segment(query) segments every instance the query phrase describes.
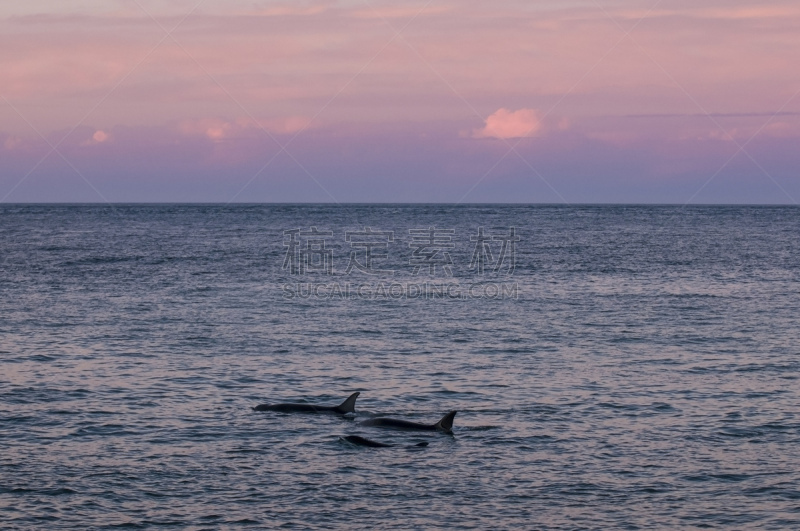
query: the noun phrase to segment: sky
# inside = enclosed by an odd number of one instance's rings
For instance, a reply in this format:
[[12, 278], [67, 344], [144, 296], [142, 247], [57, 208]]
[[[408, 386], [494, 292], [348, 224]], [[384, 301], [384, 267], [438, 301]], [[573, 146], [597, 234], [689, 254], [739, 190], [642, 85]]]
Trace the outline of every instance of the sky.
[[685, 0], [564, 0], [560, 1], [334, 0], [31, 0], [0, 3], [0, 202], [329, 202], [798, 204], [800, 192], [800, 3], [793, 1]]

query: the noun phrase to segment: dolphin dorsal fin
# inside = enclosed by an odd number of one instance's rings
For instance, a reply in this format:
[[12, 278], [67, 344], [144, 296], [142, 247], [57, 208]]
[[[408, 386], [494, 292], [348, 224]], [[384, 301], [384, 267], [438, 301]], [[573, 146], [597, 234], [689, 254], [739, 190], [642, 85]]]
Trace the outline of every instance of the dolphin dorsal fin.
[[456, 415], [457, 411], [450, 411], [439, 421], [435, 425], [436, 429], [448, 432], [452, 432], [453, 420]]
[[336, 410], [341, 413], [355, 413], [355, 404], [356, 400], [360, 394], [360, 392], [356, 392], [351, 395], [338, 406], [337, 406]]

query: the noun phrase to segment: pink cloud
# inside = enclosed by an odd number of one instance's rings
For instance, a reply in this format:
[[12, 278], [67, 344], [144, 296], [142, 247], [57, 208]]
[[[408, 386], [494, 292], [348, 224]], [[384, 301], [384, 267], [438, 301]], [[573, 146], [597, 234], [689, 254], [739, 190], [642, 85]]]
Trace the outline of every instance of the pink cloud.
[[369, 9], [357, 9], [349, 14], [356, 18], [376, 18], [380, 19], [403, 18], [408, 18], [417, 17], [421, 15], [436, 15], [451, 12], [451, 6], [434, 6], [430, 5], [426, 6], [416, 5], [406, 6], [376, 7]]
[[104, 143], [110, 140], [111, 136], [110, 134], [103, 130], [98, 129], [93, 133], [91, 137], [87, 139], [80, 143], [81, 146], [92, 146]]
[[219, 141], [233, 136], [243, 128], [241, 125], [220, 119], [212, 118], [204, 118], [206, 119], [188, 120], [182, 121], [178, 126], [178, 130], [183, 134], [187, 136], [203, 136], [214, 141]]
[[215, 142], [248, 136], [254, 136], [260, 129], [272, 134], [294, 134], [310, 126], [311, 122], [309, 118], [301, 116], [289, 116], [277, 118], [254, 120], [248, 117], [240, 117], [234, 120], [227, 120], [219, 118], [206, 118], [181, 121], [178, 125], [178, 131], [187, 136], [203, 136]]
[[501, 108], [486, 119], [486, 125], [481, 129], [477, 129], [473, 131], [473, 138], [490, 138], [505, 139], [527, 137], [532, 136], [541, 131], [542, 127], [541, 120], [537, 111], [533, 109], [521, 109], [512, 112], [505, 108]]
[[259, 121], [259, 126], [271, 132], [279, 134], [293, 134], [305, 129], [312, 125], [309, 118], [301, 116], [290, 116], [286, 117]]
[[[52, 1], [34, 5], [54, 5], [49, 14], [0, 18], [0, 92], [43, 132], [72, 127], [91, 108], [87, 122], [107, 129], [117, 125], [162, 127], [185, 123], [186, 134], [214, 142], [260, 133], [255, 124], [245, 125], [230, 117], [251, 111], [271, 134], [292, 134], [302, 130], [309, 121], [301, 117], [321, 115], [311, 125], [342, 129], [348, 124], [443, 124], [477, 138], [512, 138], [552, 134], [572, 127], [567, 120], [545, 119], [529, 106], [547, 109], [557, 101], [556, 114], [570, 117], [580, 129], [593, 116], [676, 113], [728, 112], [770, 111], [782, 108], [795, 91], [800, 8], [772, 0], [765, 0], [757, 8], [733, 9], [721, 0], [696, 3], [682, 2], [666, 11], [607, 6], [608, 13], [628, 30], [631, 21], [648, 14], [629, 37], [610, 49], [624, 35], [602, 10], [572, 2], [555, 5], [506, 0], [490, 4], [469, 2], [427, 6], [397, 39], [381, 16], [398, 29], [423, 6], [406, 7], [380, 1], [374, 9], [333, 0], [253, 2], [233, 12], [224, 0], [210, 0], [186, 20], [182, 19], [194, 3], [144, 1], [144, 5], [168, 28], [182, 22], [174, 35], [180, 46], [167, 39], [153, 51], [164, 33], [141, 9], [109, 10], [98, 0], [96, 10], [64, 7]], [[29, 126], [8, 110], [0, 118], [5, 134], [28, 135]], [[495, 110], [498, 100], [508, 107], [495, 112], [474, 132], [470, 106]], [[795, 134], [790, 126], [776, 126], [762, 133], [778, 137]], [[629, 136], [641, 136], [645, 130], [636, 124]], [[785, 110], [796, 110], [796, 101]]]
[[797, 123], [781, 122], [774, 122], [763, 128], [763, 133], [767, 136], [779, 138], [791, 138], [800, 136], [800, 128]]
[[10, 151], [21, 147], [24, 145], [24, 141], [21, 137], [17, 136], [7, 136], [3, 144], [5, 149]]

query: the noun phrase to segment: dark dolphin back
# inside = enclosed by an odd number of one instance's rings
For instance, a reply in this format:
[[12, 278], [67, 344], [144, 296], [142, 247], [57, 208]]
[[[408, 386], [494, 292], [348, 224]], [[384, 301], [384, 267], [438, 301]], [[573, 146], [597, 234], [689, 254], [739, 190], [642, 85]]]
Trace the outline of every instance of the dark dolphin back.
[[456, 415], [458, 411], [450, 411], [439, 421], [435, 425], [436, 429], [447, 432], [452, 432], [453, 422]]
[[369, 447], [389, 447], [393, 446], [393, 445], [371, 440], [360, 436], [354, 435], [342, 437], [342, 439], [352, 444]]
[[398, 419], [380, 417], [366, 420], [360, 424], [365, 426], [388, 427], [407, 430], [430, 431], [441, 431], [447, 433], [452, 433], [453, 420], [457, 412], [451, 411], [435, 424], [424, 424]]
[[311, 404], [293, 403], [283, 403], [281, 404], [262, 404], [252, 408], [255, 411], [271, 411], [287, 413], [294, 412], [309, 412], [307, 413], [322, 411], [326, 410], [328, 408], [316, 406]]
[[333, 412], [339, 414], [354, 413], [355, 401], [361, 392], [355, 392], [338, 406], [322, 406], [311, 404], [284, 403], [276, 404], [262, 404], [251, 408], [256, 411], [273, 411], [289, 413], [292, 412], [312, 413], [321, 412]]
[[338, 406], [334, 410], [339, 413], [343, 414], [355, 412], [355, 404], [356, 400], [360, 394], [360, 392], [356, 392], [351, 395]]
[[[355, 445], [377, 448], [390, 447], [397, 446], [392, 444], [383, 443], [355, 435], [349, 435], [351, 436], [340, 437], [340, 439]], [[408, 447], [410, 448], [419, 447], [427, 447], [429, 443], [427, 442], [420, 442]]]

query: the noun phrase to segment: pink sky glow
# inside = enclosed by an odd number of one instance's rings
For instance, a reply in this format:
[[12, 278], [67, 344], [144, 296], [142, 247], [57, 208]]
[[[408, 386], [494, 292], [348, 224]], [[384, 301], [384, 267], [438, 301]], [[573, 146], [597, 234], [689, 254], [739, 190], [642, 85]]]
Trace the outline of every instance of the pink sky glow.
[[0, 198], [4, 202], [51, 201], [227, 201], [590, 202], [723, 202], [796, 203], [800, 198], [800, 7], [795, 1], [680, 0], [622, 1], [417, 1], [341, 0], [273, 1], [37, 0], [0, 6]]

